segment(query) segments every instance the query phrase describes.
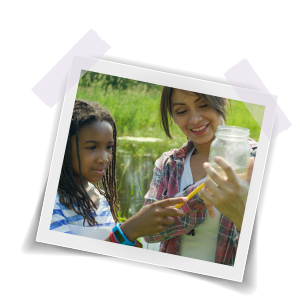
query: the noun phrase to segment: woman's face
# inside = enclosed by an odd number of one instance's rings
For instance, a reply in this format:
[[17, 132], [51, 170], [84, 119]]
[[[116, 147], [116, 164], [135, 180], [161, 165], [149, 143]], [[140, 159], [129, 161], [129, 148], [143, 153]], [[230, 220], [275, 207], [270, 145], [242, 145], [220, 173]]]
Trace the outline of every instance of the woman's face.
[[[91, 182], [95, 183], [101, 181], [111, 161], [112, 147], [114, 145], [112, 125], [105, 121], [96, 121], [91, 124], [85, 126], [80, 129], [78, 134], [79, 140], [79, 149], [81, 172], [85, 187]], [[76, 138], [75, 135], [71, 138], [72, 160], [73, 174], [77, 184], [80, 184], [80, 175], [76, 147]]]
[[214, 139], [217, 126], [224, 124], [224, 120], [221, 115], [212, 108], [207, 105], [204, 99], [198, 97], [195, 93], [181, 90], [177, 89], [173, 89], [171, 96], [171, 104], [173, 117], [175, 122], [183, 133], [196, 145], [200, 145], [205, 144], [210, 142]]

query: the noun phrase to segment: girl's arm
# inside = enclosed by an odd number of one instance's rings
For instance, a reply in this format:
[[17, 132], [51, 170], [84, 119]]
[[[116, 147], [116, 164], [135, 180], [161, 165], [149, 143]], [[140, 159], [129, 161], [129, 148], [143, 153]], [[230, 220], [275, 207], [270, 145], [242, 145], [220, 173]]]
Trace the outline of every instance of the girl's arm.
[[[184, 203], [189, 199], [185, 198], [175, 198], [171, 199], [166, 199], [149, 205], [127, 220], [121, 225], [122, 231], [129, 241], [134, 242], [137, 238], [145, 236], [151, 234], [155, 234], [162, 231], [166, 230], [170, 225], [174, 223], [174, 217], [183, 217], [184, 213], [180, 210], [171, 206]], [[136, 247], [141, 247], [141, 244], [137, 241]], [[110, 236], [104, 240], [111, 242]]]
[[[185, 216], [179, 219], [178, 217], [174, 217], [175, 222], [171, 225], [164, 231], [157, 234], [149, 235], [144, 237], [145, 241], [149, 243], [158, 242], [164, 241], [174, 237], [180, 235], [188, 233], [197, 226], [205, 220], [206, 207], [204, 202], [199, 198], [198, 194], [194, 196], [179, 208], [185, 213]], [[161, 158], [156, 161], [156, 162], [152, 181], [150, 185], [150, 189], [146, 195], [144, 204], [143, 209], [152, 203], [163, 200], [163, 199], [167, 198], [165, 188], [163, 176]], [[184, 191], [177, 194], [175, 197], [185, 197], [198, 187], [198, 184], [193, 184]]]
[[[136, 241], [136, 245], [135, 243], [134, 247], [143, 248], [142, 244], [137, 240]], [[108, 237], [103, 241], [112, 242], [110, 238], [111, 237]]]
[[[165, 230], [168, 226], [174, 222], [173, 217], [183, 217], [184, 213], [180, 210], [173, 207], [172, 206], [186, 202], [188, 198], [175, 198], [173, 199], [166, 199], [166, 200], [154, 203], [136, 214], [132, 217], [124, 222], [121, 226], [123, 232], [128, 239], [133, 242], [138, 238], [149, 234], [153, 234]], [[71, 230], [68, 224], [67, 219], [63, 212], [63, 208], [59, 202], [55, 202], [50, 228], [50, 230], [53, 230], [65, 233], [69, 233], [72, 234]], [[138, 240], [135, 246], [142, 248], [142, 244]], [[111, 242], [110, 237], [106, 237], [105, 241]]]

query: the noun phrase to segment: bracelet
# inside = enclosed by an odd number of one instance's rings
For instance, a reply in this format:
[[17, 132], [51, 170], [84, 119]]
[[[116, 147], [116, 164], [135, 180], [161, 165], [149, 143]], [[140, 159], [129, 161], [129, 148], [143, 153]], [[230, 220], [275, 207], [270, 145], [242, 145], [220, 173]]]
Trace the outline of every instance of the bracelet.
[[116, 243], [118, 243], [112, 231], [110, 233], [110, 238], [111, 242]]
[[121, 244], [130, 246], [134, 246], [136, 243], [136, 241], [133, 243], [127, 239], [127, 238], [123, 232], [120, 227], [122, 224], [123, 223], [119, 223], [113, 227], [112, 231], [115, 238], [118, 243]]

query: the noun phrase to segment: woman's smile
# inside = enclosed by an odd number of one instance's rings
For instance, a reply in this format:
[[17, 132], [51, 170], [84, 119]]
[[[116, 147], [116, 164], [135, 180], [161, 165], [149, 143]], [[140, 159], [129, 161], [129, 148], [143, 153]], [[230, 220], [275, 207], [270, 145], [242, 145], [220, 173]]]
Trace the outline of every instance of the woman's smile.
[[211, 107], [209, 106], [205, 100], [194, 93], [176, 89], [174, 89], [172, 93], [171, 98], [172, 115], [175, 122], [182, 132], [186, 135], [188, 139], [192, 140], [195, 146], [198, 145], [203, 145], [209, 143], [211, 143], [214, 138], [216, 129], [218, 126], [222, 124], [223, 120], [222, 116], [216, 111]]
[[199, 126], [197, 127], [195, 127], [191, 129], [189, 129], [192, 133], [196, 135], [200, 135], [204, 133], [208, 127], [209, 126], [209, 122], [208, 124]]

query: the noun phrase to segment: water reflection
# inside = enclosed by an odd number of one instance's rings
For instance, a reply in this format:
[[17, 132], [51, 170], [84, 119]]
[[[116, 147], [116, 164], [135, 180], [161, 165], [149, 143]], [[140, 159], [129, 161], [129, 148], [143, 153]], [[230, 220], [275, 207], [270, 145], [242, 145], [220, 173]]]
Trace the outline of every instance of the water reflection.
[[[118, 191], [118, 195], [120, 206], [120, 216], [122, 217], [129, 218], [138, 212], [142, 207], [144, 203], [144, 197], [149, 189], [152, 178], [155, 161], [160, 157], [162, 153], [168, 151], [173, 148], [177, 148], [181, 146], [182, 142], [178, 140], [169, 141], [171, 140], [155, 139], [153, 140], [141, 138], [136, 138], [122, 137], [118, 138], [117, 153], [117, 166], [116, 175]], [[143, 240], [143, 248], [157, 251], [159, 247], [159, 243], [148, 244]]]
[[118, 194], [121, 211], [121, 216], [128, 218], [130, 217], [139, 211], [143, 205], [144, 201], [144, 195], [148, 192], [153, 175], [153, 171], [156, 159], [167, 149], [162, 146], [162, 141], [157, 142], [147, 142], [133, 141], [126, 139], [118, 141], [117, 163], [116, 178], [117, 178]]
[[138, 138], [123, 137], [118, 138], [117, 153], [117, 166], [116, 175], [118, 191], [118, 196], [121, 210], [119, 214], [123, 217], [129, 218], [139, 211], [143, 205], [145, 196], [149, 189], [152, 178], [155, 161], [160, 157], [162, 153], [168, 151], [173, 148], [179, 148], [182, 144], [182, 140], [155, 139], [143, 138]]

